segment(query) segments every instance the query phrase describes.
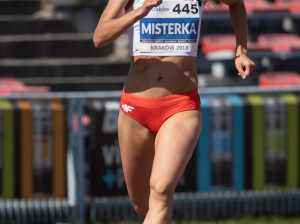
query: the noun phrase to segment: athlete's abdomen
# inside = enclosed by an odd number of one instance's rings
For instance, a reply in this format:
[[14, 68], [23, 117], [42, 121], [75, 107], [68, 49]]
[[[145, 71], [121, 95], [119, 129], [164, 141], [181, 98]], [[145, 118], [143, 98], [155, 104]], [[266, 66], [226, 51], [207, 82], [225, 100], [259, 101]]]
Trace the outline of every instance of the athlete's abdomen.
[[126, 92], [146, 97], [159, 97], [163, 96], [182, 92], [190, 90], [197, 87], [197, 75], [195, 63], [196, 63], [196, 57], [178, 56], [168, 56], [164, 57], [154, 56], [136, 56], [132, 58], [131, 67], [129, 71], [128, 76], [125, 83], [125, 88]]

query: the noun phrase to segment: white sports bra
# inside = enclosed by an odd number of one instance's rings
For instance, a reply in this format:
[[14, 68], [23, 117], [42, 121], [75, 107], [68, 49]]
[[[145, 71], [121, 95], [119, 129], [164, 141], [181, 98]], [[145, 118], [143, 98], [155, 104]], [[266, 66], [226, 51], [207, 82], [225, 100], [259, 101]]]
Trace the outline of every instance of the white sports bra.
[[[138, 21], [127, 30], [129, 39], [130, 56], [146, 55], [147, 56], [192, 56], [196, 57], [198, 49], [201, 22], [203, 10], [203, 5], [199, 0], [200, 4], [199, 6], [198, 0], [163, 0], [161, 5], [152, 9], [147, 16]], [[142, 6], [145, 0], [134, 0], [133, 5], [125, 12], [129, 12]]]

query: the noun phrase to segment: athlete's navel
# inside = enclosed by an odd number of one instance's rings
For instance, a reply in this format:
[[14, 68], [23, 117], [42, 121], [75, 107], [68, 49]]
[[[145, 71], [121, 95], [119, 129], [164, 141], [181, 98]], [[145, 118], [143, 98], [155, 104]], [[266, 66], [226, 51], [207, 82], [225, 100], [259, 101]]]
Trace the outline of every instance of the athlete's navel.
[[159, 75], [157, 78], [157, 80], [158, 82], [162, 80], [162, 76]]

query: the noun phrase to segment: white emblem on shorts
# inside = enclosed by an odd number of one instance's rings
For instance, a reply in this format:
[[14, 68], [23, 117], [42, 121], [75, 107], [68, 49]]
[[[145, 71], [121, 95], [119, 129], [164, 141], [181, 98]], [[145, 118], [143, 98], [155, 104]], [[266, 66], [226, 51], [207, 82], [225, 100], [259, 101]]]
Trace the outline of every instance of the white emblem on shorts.
[[122, 107], [125, 112], [131, 112], [134, 108], [134, 107], [126, 105], [128, 104], [123, 104]]

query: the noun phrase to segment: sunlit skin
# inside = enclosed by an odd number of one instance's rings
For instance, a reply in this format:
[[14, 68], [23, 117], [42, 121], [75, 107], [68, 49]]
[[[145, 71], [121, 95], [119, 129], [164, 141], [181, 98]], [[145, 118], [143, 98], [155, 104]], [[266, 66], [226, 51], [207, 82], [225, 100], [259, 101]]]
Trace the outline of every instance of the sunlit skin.
[[[172, 115], [161, 127], [156, 136], [137, 121], [122, 112], [119, 113], [118, 131], [122, 162], [126, 183], [129, 195], [136, 212], [145, 216], [144, 224], [172, 224], [172, 201], [175, 188], [192, 154], [201, 131], [202, 123], [201, 110], [190, 110]], [[142, 97], [161, 97], [187, 91], [197, 87], [196, 57], [186, 56], [136, 56], [131, 58], [131, 66], [124, 87], [126, 92]], [[95, 47], [99, 48], [112, 42], [116, 39], [138, 20], [146, 16], [152, 8], [160, 5], [163, 0], [145, 0], [141, 7], [121, 16], [122, 9], [131, 7], [132, 1], [128, 0], [109, 0], [96, 28], [94, 35], [94, 41]], [[229, 6], [231, 18], [236, 38], [236, 53], [235, 64], [239, 75], [244, 79], [248, 77], [256, 66], [247, 55], [247, 18], [243, 0], [220, 0]]]

